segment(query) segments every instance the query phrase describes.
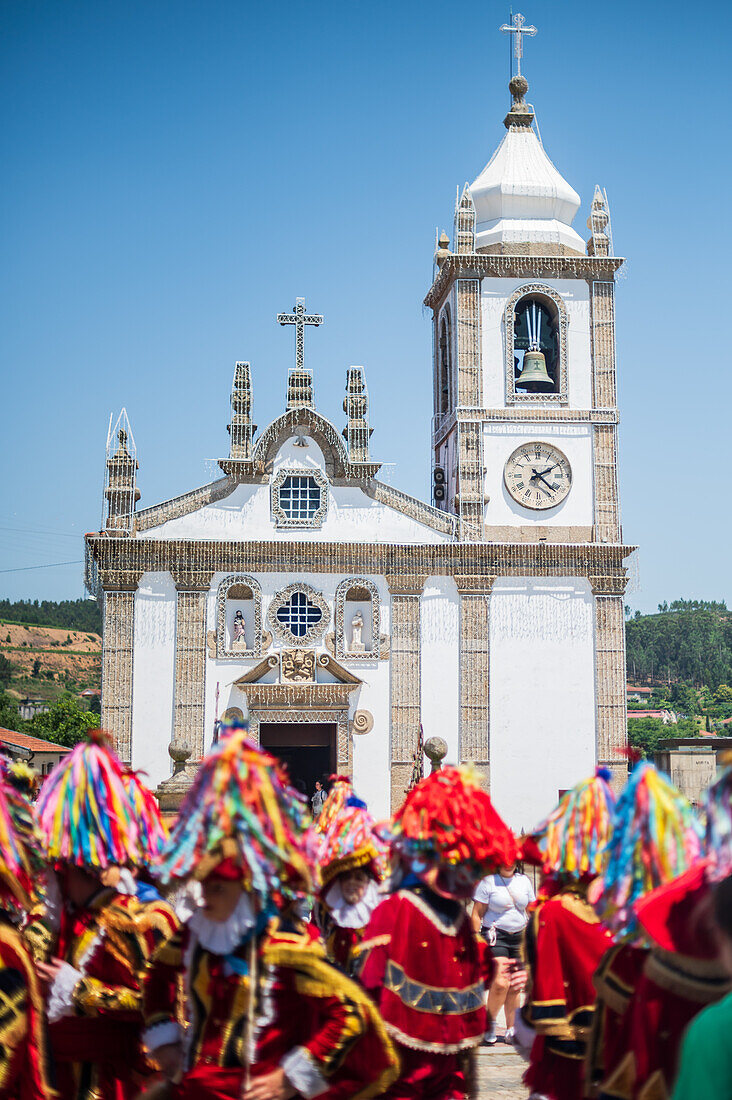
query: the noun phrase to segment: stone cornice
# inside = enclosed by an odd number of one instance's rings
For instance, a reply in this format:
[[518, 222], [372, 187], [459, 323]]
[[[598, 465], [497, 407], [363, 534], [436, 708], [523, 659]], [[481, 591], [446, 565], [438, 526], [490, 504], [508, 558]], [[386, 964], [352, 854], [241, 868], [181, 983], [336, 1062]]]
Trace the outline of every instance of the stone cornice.
[[594, 587], [606, 589], [606, 594], [622, 594], [626, 584], [626, 571], [622, 563], [635, 547], [612, 543], [586, 543], [568, 544], [546, 543], [449, 542], [432, 544], [329, 543], [325, 542], [257, 542], [127, 539], [122, 540], [88, 535], [87, 546], [98, 565], [101, 585], [113, 589], [136, 584], [141, 574], [150, 571], [171, 571], [194, 587], [209, 583], [213, 573], [246, 572], [256, 574], [279, 572], [295, 575], [305, 572], [344, 575], [385, 576], [395, 592], [412, 595], [421, 590], [419, 582], [428, 576], [585, 576], [591, 578]]
[[499, 422], [537, 423], [538, 422], [616, 425], [621, 421], [616, 409], [573, 409], [564, 407], [528, 406], [523, 405], [494, 408], [464, 407], [452, 411], [433, 422], [433, 441], [438, 445], [454, 427], [456, 423]]
[[242, 684], [241, 689], [246, 695], [250, 710], [258, 712], [261, 719], [266, 720], [264, 712], [291, 708], [341, 711], [348, 710], [350, 703], [350, 694], [359, 687], [359, 684], [326, 683], [268, 684], [256, 683]]
[[519, 255], [491, 255], [475, 253], [452, 254], [445, 259], [435, 280], [424, 300], [424, 304], [433, 309], [437, 309], [455, 279], [492, 277], [507, 278], [584, 279], [590, 282], [598, 279], [612, 281], [624, 260], [618, 257]]

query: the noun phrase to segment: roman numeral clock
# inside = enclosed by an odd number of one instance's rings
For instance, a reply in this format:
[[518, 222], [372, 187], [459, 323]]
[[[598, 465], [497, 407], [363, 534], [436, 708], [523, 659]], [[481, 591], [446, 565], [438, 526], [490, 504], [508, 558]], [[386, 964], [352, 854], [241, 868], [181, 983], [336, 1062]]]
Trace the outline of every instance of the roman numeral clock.
[[507, 491], [516, 502], [523, 507], [535, 510], [543, 510], [555, 507], [568, 496], [572, 483], [572, 471], [568, 459], [556, 446], [541, 442], [529, 442], [516, 448], [505, 463], [504, 478]]

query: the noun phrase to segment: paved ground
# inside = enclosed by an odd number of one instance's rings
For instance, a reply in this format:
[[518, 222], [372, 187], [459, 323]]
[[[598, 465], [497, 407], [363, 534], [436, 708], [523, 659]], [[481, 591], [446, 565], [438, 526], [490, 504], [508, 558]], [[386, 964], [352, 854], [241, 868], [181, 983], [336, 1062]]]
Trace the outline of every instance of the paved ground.
[[477, 1071], [478, 1085], [477, 1100], [527, 1100], [528, 1093], [521, 1080], [526, 1065], [513, 1050], [500, 1043], [491, 1048], [481, 1047], [477, 1055]]

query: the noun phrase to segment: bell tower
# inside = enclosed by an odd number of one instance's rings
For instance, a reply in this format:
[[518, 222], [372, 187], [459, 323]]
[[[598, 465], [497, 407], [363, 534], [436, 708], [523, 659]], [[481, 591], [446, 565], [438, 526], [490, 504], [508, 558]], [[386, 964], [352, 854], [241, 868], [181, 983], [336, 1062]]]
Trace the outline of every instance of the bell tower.
[[537, 34], [518, 14], [505, 30], [513, 36], [515, 65], [503, 138], [483, 170], [457, 193], [452, 241], [442, 232], [434, 255], [435, 277], [424, 303], [432, 310], [434, 399], [431, 452], [434, 505], [458, 517], [458, 536], [471, 563], [458, 585], [461, 610], [461, 759], [478, 760], [499, 810], [515, 821], [515, 792], [524, 791], [527, 805], [548, 807], [560, 791], [603, 763], [619, 777], [628, 770], [622, 754], [626, 741], [624, 616], [625, 571], [618, 494], [614, 277], [624, 261], [613, 254], [607, 195], [596, 187], [589, 212], [587, 243], [572, 226], [582, 201], [549, 158], [538, 133], [527, 81], [521, 71], [522, 36]]

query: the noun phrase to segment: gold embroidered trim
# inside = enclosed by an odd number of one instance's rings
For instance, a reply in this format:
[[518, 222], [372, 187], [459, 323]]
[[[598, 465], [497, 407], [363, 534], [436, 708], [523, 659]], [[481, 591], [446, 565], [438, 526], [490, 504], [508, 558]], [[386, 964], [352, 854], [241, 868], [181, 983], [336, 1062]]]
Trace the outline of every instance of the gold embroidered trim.
[[660, 987], [685, 999], [702, 1004], [714, 1003], [732, 990], [732, 981], [726, 976], [717, 960], [698, 960], [659, 949], [654, 947], [645, 963], [644, 970], [647, 977]]
[[417, 894], [409, 890], [398, 891], [398, 896], [407, 900], [413, 905], [440, 931], [445, 935], [456, 936], [467, 919], [467, 915], [464, 909], [461, 909], [456, 922], [450, 924], [444, 923], [435, 911]]
[[389, 1033], [398, 1043], [411, 1049], [441, 1054], [447, 1054], [458, 1053], [479, 1046], [482, 1041], [484, 1033], [482, 1030], [478, 1036], [468, 1037], [455, 1044], [449, 1044], [442, 1042], [430, 1042], [416, 1039], [412, 1036], [408, 1035], [389, 1022], [385, 1022], [384, 1026]]
[[421, 983], [408, 977], [402, 967], [393, 960], [388, 960], [383, 984], [405, 1005], [415, 1010], [438, 1015], [465, 1015], [481, 1009], [485, 1002], [485, 984], [481, 981], [462, 989], [455, 987], [436, 987]]

